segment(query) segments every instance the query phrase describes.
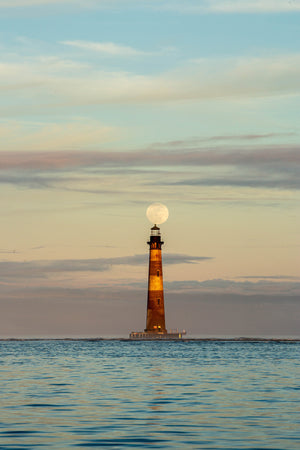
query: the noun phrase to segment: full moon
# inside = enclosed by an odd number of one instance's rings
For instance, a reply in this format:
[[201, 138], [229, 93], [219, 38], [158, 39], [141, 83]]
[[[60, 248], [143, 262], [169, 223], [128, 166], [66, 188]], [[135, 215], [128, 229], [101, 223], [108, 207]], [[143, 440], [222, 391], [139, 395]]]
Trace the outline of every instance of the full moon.
[[146, 215], [149, 221], [154, 224], [161, 224], [165, 222], [168, 218], [169, 217], [169, 213], [168, 208], [164, 205], [160, 203], [153, 203], [147, 208]]

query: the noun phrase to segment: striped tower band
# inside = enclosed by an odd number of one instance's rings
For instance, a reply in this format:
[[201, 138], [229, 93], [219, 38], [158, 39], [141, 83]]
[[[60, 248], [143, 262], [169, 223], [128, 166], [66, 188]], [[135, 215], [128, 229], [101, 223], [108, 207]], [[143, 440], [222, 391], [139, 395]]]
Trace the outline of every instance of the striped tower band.
[[151, 229], [151, 235], [148, 244], [150, 248], [149, 257], [148, 293], [147, 306], [147, 318], [145, 331], [157, 333], [167, 333], [165, 325], [164, 297], [163, 284], [162, 260], [161, 247], [164, 243], [161, 241], [160, 230], [155, 224]]

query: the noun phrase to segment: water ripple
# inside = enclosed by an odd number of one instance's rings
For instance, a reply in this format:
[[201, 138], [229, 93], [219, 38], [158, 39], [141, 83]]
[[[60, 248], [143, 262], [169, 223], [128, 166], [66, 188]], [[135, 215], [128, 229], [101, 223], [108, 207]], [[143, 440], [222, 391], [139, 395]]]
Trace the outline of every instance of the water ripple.
[[0, 362], [0, 450], [22, 450], [43, 448], [62, 450], [73, 448], [142, 449], [208, 449], [215, 450], [252, 449], [295, 450], [300, 448], [299, 366], [300, 344], [237, 342], [192, 342], [63, 341], [22, 341], [0, 342], [1, 357]]

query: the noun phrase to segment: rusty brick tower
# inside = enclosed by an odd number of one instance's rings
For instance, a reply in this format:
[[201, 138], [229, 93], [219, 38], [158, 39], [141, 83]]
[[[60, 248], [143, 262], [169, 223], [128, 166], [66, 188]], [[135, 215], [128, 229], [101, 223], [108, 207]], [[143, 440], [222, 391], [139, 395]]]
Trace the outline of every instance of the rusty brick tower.
[[151, 229], [150, 241], [147, 242], [150, 248], [149, 257], [148, 292], [147, 305], [147, 316], [145, 332], [151, 333], [155, 333], [159, 332], [163, 333], [167, 333], [165, 325], [164, 295], [163, 286], [162, 256], [161, 252], [161, 248], [164, 243], [161, 239], [160, 228], [155, 225]]
[[162, 261], [162, 246], [164, 243], [161, 239], [160, 228], [156, 225], [163, 223], [167, 220], [169, 215], [168, 208], [164, 205], [160, 203], [154, 203], [148, 207], [146, 215], [150, 222], [155, 225], [151, 229], [150, 239], [147, 243], [149, 246], [149, 261], [148, 284], [147, 309], [146, 328], [142, 331], [134, 331], [130, 333], [130, 339], [146, 339], [150, 340], [157, 339], [182, 339], [183, 335], [186, 334], [184, 330], [179, 332], [179, 330], [167, 332], [165, 321], [163, 278]]

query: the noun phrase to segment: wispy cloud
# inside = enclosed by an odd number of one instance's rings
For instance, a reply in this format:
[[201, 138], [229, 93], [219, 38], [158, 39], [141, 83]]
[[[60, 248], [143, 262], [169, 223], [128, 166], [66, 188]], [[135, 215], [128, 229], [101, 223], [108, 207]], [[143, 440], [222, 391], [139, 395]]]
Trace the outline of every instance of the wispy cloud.
[[93, 119], [88, 120], [84, 118], [74, 118], [72, 121], [59, 123], [25, 122], [13, 120], [0, 123], [0, 137], [2, 141], [2, 148], [6, 147], [9, 150], [20, 150], [24, 151], [29, 150], [43, 151], [48, 150], [78, 150], [84, 147], [85, 149], [94, 148], [98, 148], [103, 144], [116, 139], [116, 136], [122, 136], [122, 129], [105, 125]]
[[[106, 272], [117, 266], [132, 266], [147, 267], [148, 257], [145, 253], [131, 256], [106, 258], [55, 260], [37, 260], [24, 262], [8, 261], [0, 261], [0, 283], [9, 286], [13, 285], [16, 289], [23, 284], [25, 278], [29, 286], [44, 287], [60, 287], [62, 280], [66, 280], [63, 286], [68, 287], [71, 280], [75, 291], [74, 280], [79, 290], [84, 285], [92, 287], [95, 282], [90, 283], [88, 278], [85, 278], [84, 274], [92, 274]], [[300, 296], [300, 285], [299, 278], [283, 276], [282, 277], [274, 276], [253, 278], [245, 276], [243, 282], [230, 279], [210, 279], [202, 281], [192, 280], [164, 281], [164, 285], [167, 292], [191, 292], [220, 294], [225, 297], [227, 294], [242, 295], [291, 296]], [[179, 254], [164, 254], [163, 259], [164, 265], [208, 263], [213, 257]], [[121, 288], [144, 289], [146, 285], [146, 280], [126, 279], [120, 277], [111, 284], [100, 279], [96, 285], [110, 287], [112, 291], [118, 287]]]
[[295, 136], [297, 134], [294, 132], [288, 132], [286, 133], [269, 133], [237, 135], [220, 135], [204, 137], [197, 137], [189, 138], [182, 140], [177, 140], [165, 142], [157, 142], [152, 145], [153, 148], [187, 148], [196, 147], [205, 143], [215, 143], [219, 142], [223, 144], [229, 141], [236, 142], [234, 141], [254, 142], [252, 141], [266, 140], [269, 138], [279, 138], [291, 136]]
[[140, 166], [152, 164], [156, 166], [188, 166], [192, 165], [207, 166], [228, 166], [236, 165], [269, 166], [273, 164], [294, 166], [300, 163], [300, 147], [291, 145], [279, 146], [267, 146], [251, 148], [239, 147], [233, 150], [227, 149], [201, 148], [190, 149], [186, 150], [182, 148], [176, 151], [163, 150], [159, 151], [146, 152], [145, 149], [138, 151], [86, 152], [77, 151], [47, 152], [0, 152], [0, 166], [2, 170], [15, 168], [24, 169], [30, 169], [49, 170], [77, 168], [90, 166], [93, 167], [106, 165], [107, 167]]
[[[39, 6], [48, 5], [64, 5], [79, 6], [84, 4], [84, 0], [0, 0], [0, 8], [10, 8]], [[90, 4], [91, 6], [93, 2], [93, 0], [89, 2], [90, 1], [86, 0], [86, 5]]]
[[20, 91], [24, 92], [22, 107], [39, 110], [66, 107], [77, 105], [118, 104], [158, 103], [175, 102], [185, 100], [193, 102], [212, 99], [265, 97], [283, 95], [300, 95], [300, 54], [295, 54], [256, 58], [234, 58], [213, 60], [209, 59], [201, 60], [195, 59], [189, 63], [183, 64], [175, 70], [157, 74], [149, 75], [119, 71], [107, 71], [101, 70], [95, 66], [70, 72], [70, 61], [59, 69], [59, 62], [47, 61], [42, 63], [39, 59], [22, 62], [3, 62], [0, 66], [0, 75], [1, 87], [5, 109], [10, 105], [15, 105]]
[[269, 177], [269, 179], [262, 179], [259, 173], [251, 177], [234, 175], [228, 176], [221, 175], [217, 178], [213, 177], [209, 178], [205, 177], [194, 179], [187, 179], [179, 181], [167, 181], [162, 184], [166, 185], [179, 186], [220, 186], [243, 187], [278, 189], [300, 189], [299, 179], [298, 175], [283, 175], [280, 177]]
[[181, 148], [176, 143], [175, 148], [169, 147], [154, 150], [144, 149], [137, 151], [105, 151], [17, 152], [0, 152], [0, 183], [22, 185], [33, 188], [47, 188], [56, 187], [93, 193], [108, 192], [126, 192], [130, 187], [130, 182], [124, 187], [124, 177], [130, 175], [135, 189], [137, 185], [144, 188], [156, 185], [173, 187], [224, 186], [277, 189], [300, 189], [300, 150], [298, 146], [288, 145], [271, 145], [250, 147], [246, 145], [235, 146], [234, 149], [223, 146], [220, 148], [210, 147]]
[[131, 7], [175, 11], [185, 13], [197, 13], [201, 14], [206, 13], [266, 13], [287, 12], [300, 11], [299, 0], [206, 0], [186, 0], [183, 2], [179, 0], [153, 0], [150, 2], [147, 0], [0, 0], [0, 8], [6, 8], [27, 7], [49, 5], [69, 5], [73, 7], [90, 8], [105, 8], [109, 9], [116, 8], [122, 9]]
[[98, 52], [104, 54], [112, 56], [132, 56], [147, 55], [147, 52], [142, 51], [136, 49], [129, 46], [122, 45], [111, 42], [97, 42], [74, 40], [76, 41], [61, 41], [62, 44], [81, 49], [85, 50]]
[[197, 13], [201, 14], [206, 13], [218, 14], [241, 13], [254, 13], [258, 14], [263, 13], [271, 13], [300, 11], [300, 5], [299, 0], [222, 0], [190, 0], [183, 2], [178, 0], [172, 1], [164, 1], [162, 0], [155, 5], [166, 10], [173, 10], [184, 13]]
[[207, 6], [207, 10], [213, 12], [236, 13], [256, 13], [279, 12], [285, 12], [300, 11], [300, 4], [299, 0], [242, 0], [244, 1], [236, 0], [211, 0], [204, 2]]
[[300, 294], [300, 282], [290, 280], [286, 281], [274, 279], [270, 277], [267, 280], [263, 279], [256, 281], [237, 281], [225, 279], [214, 279], [202, 281], [190, 280], [192, 281], [174, 281], [165, 283], [165, 287], [170, 290], [177, 291], [193, 291], [202, 292], [219, 293], [223, 295], [229, 294], [252, 295], [273, 295], [280, 296], [285, 295], [292, 296]]
[[[0, 261], [0, 280], [23, 278], [44, 278], [52, 274], [58, 274], [84, 272], [101, 272], [109, 270], [112, 266], [127, 265], [132, 266], [147, 265], [147, 254], [110, 258], [79, 259], [57, 260], [39, 260], [23, 262], [9, 261]], [[166, 254], [164, 257], [164, 265], [187, 264], [192, 264], [213, 259], [212, 257], [204, 256], [197, 256], [182, 254]]]
[[265, 280], [300, 280], [300, 277], [291, 276], [281, 275], [269, 275], [271, 276], [264, 275], [266, 276], [260, 275], [256, 275], [258, 276], [240, 276], [235, 278], [239, 278], [246, 279]]

